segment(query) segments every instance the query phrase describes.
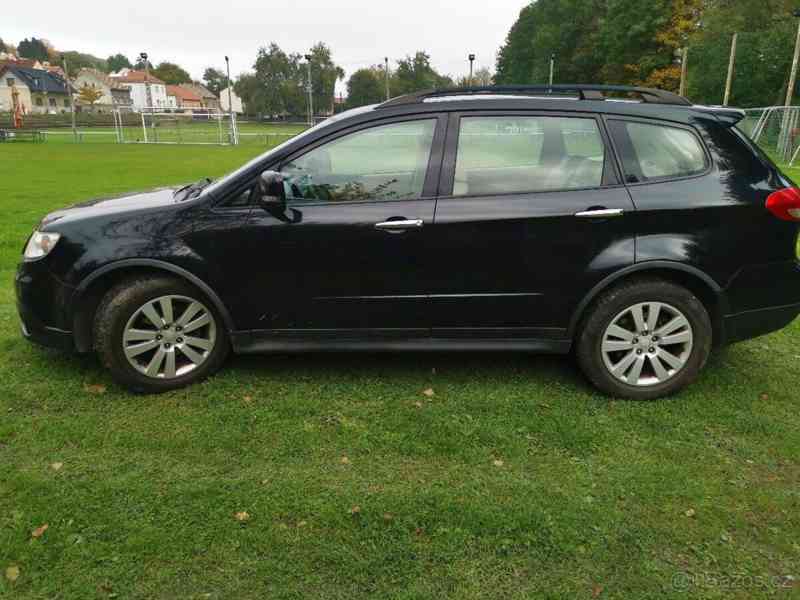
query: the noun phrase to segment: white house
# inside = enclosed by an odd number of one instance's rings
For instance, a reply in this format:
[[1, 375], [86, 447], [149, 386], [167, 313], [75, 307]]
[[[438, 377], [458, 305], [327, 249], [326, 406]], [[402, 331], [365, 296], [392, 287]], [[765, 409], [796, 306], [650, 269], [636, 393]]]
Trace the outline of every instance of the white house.
[[[232, 104], [233, 112], [240, 114], [244, 113], [242, 99], [238, 97], [232, 87], [230, 89], [230, 104]], [[219, 100], [221, 110], [226, 113], [230, 111], [229, 99], [228, 94], [230, 88], [226, 88], [220, 91]]]
[[[116, 73], [112, 73], [110, 77], [114, 84], [129, 89], [134, 110], [138, 111], [148, 108], [166, 108], [170, 107], [165, 83], [151, 74], [126, 68]], [[148, 102], [148, 86], [150, 93], [150, 102]]]

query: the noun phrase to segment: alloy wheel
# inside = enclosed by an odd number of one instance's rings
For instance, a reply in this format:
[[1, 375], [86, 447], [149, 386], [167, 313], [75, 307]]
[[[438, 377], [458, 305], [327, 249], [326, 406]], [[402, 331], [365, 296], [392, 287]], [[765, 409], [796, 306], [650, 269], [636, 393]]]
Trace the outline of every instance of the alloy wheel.
[[605, 366], [613, 377], [629, 385], [638, 386], [650, 386], [663, 383], [675, 377], [684, 367], [691, 354], [694, 339], [691, 324], [683, 313], [671, 305], [659, 302], [647, 302], [636, 304], [622, 311], [610, 322], [603, 335], [601, 343], [602, 358]]
[[122, 343], [124, 353], [128, 361], [137, 371], [151, 378], [170, 379], [183, 376], [193, 371], [206, 362], [214, 349], [217, 339], [217, 328], [213, 313], [202, 303], [186, 296], [166, 295], [149, 301], [135, 311], [125, 326]]

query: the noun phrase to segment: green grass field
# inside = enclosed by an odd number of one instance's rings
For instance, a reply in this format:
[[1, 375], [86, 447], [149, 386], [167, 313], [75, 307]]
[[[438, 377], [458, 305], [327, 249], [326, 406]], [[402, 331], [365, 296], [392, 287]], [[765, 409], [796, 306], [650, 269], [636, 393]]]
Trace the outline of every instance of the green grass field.
[[611, 401], [588, 387], [569, 358], [520, 355], [333, 355], [233, 357], [221, 373], [201, 385], [160, 396], [132, 396], [113, 384], [93, 357], [75, 357], [31, 346], [20, 337], [11, 282], [25, 239], [45, 212], [95, 196], [221, 175], [260, 151], [256, 146], [225, 147], [31, 144], [0, 144], [0, 598], [62, 598], [257, 599], [268, 598], [455, 598], [790, 598], [800, 593], [800, 415], [798, 397], [800, 322], [776, 334], [716, 352], [697, 384], [676, 398], [650, 403]]

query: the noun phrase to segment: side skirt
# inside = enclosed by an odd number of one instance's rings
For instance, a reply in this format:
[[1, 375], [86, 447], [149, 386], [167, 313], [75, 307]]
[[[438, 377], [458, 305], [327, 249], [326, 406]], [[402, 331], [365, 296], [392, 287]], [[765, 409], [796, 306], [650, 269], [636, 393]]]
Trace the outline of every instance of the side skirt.
[[448, 352], [467, 351], [500, 351], [566, 354], [570, 351], [572, 343], [569, 339], [548, 339], [544, 337], [516, 337], [512, 336], [494, 337], [430, 337], [429, 330], [373, 330], [356, 332], [335, 330], [303, 331], [268, 330], [230, 333], [233, 350], [239, 354], [311, 352], [359, 352], [444, 351]]

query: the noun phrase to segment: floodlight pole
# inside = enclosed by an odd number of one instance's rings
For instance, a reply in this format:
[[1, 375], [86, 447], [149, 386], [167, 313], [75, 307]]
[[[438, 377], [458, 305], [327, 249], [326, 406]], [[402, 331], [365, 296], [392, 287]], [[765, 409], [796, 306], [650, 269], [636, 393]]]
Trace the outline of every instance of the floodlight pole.
[[226, 67], [227, 73], [227, 92], [229, 104], [229, 115], [232, 115], [232, 110], [231, 89], [230, 66], [229, 61], [229, 57], [225, 56]]
[[735, 59], [738, 33], [734, 33], [732, 39], [729, 62], [727, 77], [723, 102], [723, 106], [728, 106], [729, 102], [732, 83], [735, 65]]
[[549, 86], [552, 87], [554, 79], [554, 70], [555, 58], [555, 54], [553, 53], [550, 58], [549, 82]]
[[66, 91], [70, 100], [71, 120], [72, 131], [76, 142], [78, 141], [78, 136], [76, 124], [76, 117], [74, 99], [71, 89], [68, 72], [68, 68], [66, 56], [62, 54], [62, 66], [64, 71]]
[[309, 125], [313, 127], [313, 89], [312, 85], [311, 64], [312, 55], [308, 54], [304, 56], [307, 62], [307, 74], [308, 80], [307, 84], [308, 100], [308, 117]]
[[470, 87], [473, 86], [473, 75], [474, 71], [473, 68], [476, 55], [471, 53], [468, 57], [470, 63], [469, 80], [468, 84]]
[[143, 60], [145, 72], [145, 82], [146, 98], [146, 102], [152, 113], [153, 111], [153, 107], [152, 96], [149, 78], [149, 67], [148, 54], [145, 52], [140, 53], [140, 58]]
[[389, 64], [389, 60], [388, 55], [385, 59], [385, 93], [387, 102], [390, 98], [390, 83]]

